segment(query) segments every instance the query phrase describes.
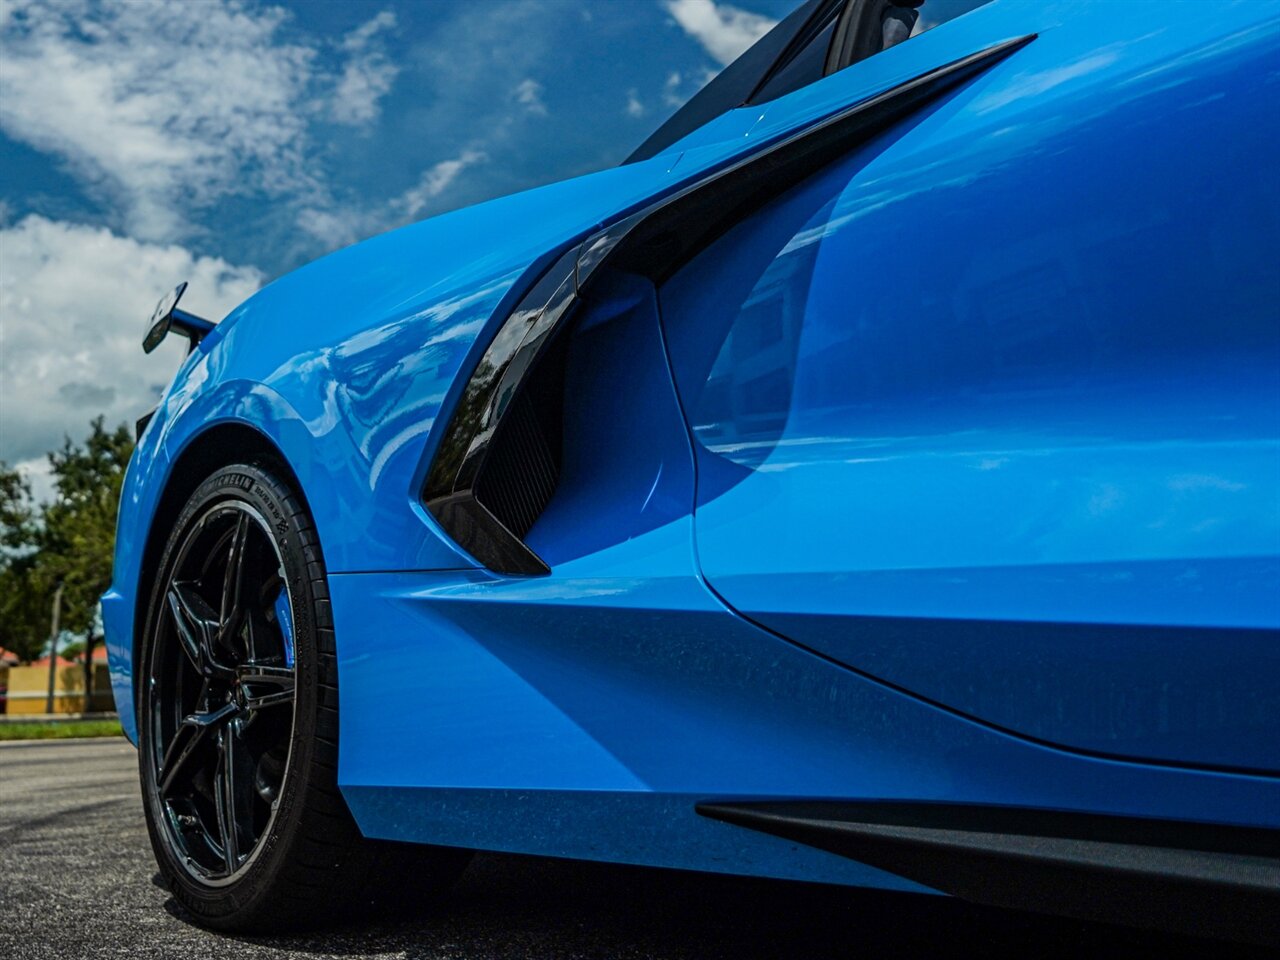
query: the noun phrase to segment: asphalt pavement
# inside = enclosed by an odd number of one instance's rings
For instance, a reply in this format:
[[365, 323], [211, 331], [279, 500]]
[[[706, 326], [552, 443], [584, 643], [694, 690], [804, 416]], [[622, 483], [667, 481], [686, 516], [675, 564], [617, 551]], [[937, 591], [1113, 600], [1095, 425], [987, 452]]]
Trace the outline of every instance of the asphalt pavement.
[[121, 739], [0, 744], [0, 958], [252, 958], [289, 956], [351, 958], [734, 958], [940, 958], [1003, 955], [1022, 957], [1257, 957], [1259, 951], [1120, 928], [975, 907], [944, 898], [502, 855], [480, 854], [448, 898], [410, 914], [300, 937], [246, 938], [210, 933], [195, 926], [159, 882], [143, 823], [134, 749]]

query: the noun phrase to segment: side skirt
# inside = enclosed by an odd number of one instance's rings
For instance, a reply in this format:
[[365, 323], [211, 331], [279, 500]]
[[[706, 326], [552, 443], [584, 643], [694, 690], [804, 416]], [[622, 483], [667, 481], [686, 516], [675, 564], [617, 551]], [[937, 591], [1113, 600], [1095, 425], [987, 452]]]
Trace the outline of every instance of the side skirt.
[[976, 903], [1270, 944], [1280, 942], [1280, 831], [1028, 809], [928, 803], [780, 802], [698, 804], [702, 816], [806, 844], [853, 859]]

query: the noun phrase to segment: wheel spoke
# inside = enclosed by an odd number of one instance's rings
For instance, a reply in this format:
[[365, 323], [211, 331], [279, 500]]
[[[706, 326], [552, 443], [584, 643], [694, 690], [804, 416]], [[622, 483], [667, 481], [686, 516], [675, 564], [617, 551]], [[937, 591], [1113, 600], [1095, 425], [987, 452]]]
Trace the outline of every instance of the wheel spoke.
[[246, 663], [253, 663], [259, 654], [260, 644], [269, 657], [272, 652], [270, 646], [265, 641], [270, 635], [266, 629], [266, 625], [262, 611], [254, 604], [246, 607], [242, 621], [245, 634], [245, 642], [249, 655]]
[[208, 732], [237, 714], [239, 709], [235, 703], [227, 703], [216, 710], [193, 714], [185, 718], [180, 725], [161, 762], [158, 780], [160, 796], [165, 797], [169, 795], [178, 776], [191, 758], [208, 738]]
[[218, 638], [225, 647], [233, 649], [231, 642], [239, 631], [245, 615], [243, 604], [248, 535], [251, 522], [246, 514], [241, 513], [237, 518], [236, 526], [231, 538], [222, 586], [219, 621], [221, 625]]
[[221, 845], [225, 866], [228, 873], [232, 873], [240, 866], [240, 840], [241, 834], [239, 794], [239, 779], [237, 774], [238, 754], [238, 740], [232, 724], [219, 728], [218, 737], [220, 760], [215, 777], [215, 804]]
[[295, 690], [295, 672], [293, 668], [249, 663], [239, 666], [236, 670], [246, 708], [251, 712], [274, 706], [292, 704]]
[[167, 596], [167, 603], [174, 621], [181, 646], [199, 674], [206, 677], [229, 671], [219, 663], [213, 653], [213, 638], [217, 634], [219, 623], [217, 614], [197, 591], [193, 583], [176, 581], [171, 584]]

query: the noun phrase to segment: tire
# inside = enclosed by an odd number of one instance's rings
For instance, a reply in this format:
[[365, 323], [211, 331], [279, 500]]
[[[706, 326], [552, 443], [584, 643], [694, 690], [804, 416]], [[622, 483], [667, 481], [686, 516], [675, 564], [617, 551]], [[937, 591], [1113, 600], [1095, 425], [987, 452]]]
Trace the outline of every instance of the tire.
[[325, 568], [317, 535], [304, 505], [273, 463], [261, 461], [218, 469], [193, 492], [170, 531], [147, 610], [138, 676], [139, 760], [147, 828], [162, 877], [178, 902], [203, 926], [230, 931], [259, 932], [303, 928], [368, 914], [369, 909], [417, 900], [448, 887], [466, 865], [468, 852], [363, 839], [337, 787], [338, 674]]

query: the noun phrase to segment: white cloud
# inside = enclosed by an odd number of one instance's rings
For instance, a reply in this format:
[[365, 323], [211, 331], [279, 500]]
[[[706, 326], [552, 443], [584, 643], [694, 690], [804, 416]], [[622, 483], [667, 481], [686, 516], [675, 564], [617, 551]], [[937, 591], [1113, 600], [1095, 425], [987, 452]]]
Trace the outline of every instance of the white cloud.
[[377, 221], [371, 218], [361, 209], [330, 206], [306, 206], [300, 209], [295, 218], [295, 223], [306, 235], [319, 241], [322, 247], [329, 250], [341, 248], [371, 235], [377, 228]]
[[368, 124], [378, 117], [380, 110], [379, 101], [390, 90], [400, 68], [390, 60], [380, 42], [380, 34], [395, 28], [397, 22], [393, 11], [385, 10], [347, 34], [341, 44], [341, 49], [348, 57], [336, 85], [331, 104], [331, 118], [340, 123], [358, 125]]
[[[392, 11], [381, 12], [326, 49], [318, 40], [285, 36], [286, 10], [231, 0], [206, 0], [197, 6], [150, 1], [5, 0], [0, 17], [0, 86], [0, 126], [9, 136], [62, 160], [88, 191], [119, 213], [114, 220], [127, 234], [149, 241], [172, 241], [195, 233], [194, 215], [225, 197], [261, 194], [302, 207], [332, 205], [326, 185], [316, 173], [309, 125], [316, 116], [355, 126], [373, 122], [400, 69], [387, 56], [382, 39], [397, 26]], [[323, 66], [322, 49], [334, 50], [340, 62], [331, 69]]]
[[191, 282], [183, 307], [216, 320], [259, 287], [264, 277], [254, 268], [233, 266], [222, 259], [196, 256], [180, 246], [145, 243], [122, 237], [107, 230], [30, 215], [0, 232], [0, 459], [37, 468], [43, 453], [60, 444], [63, 434], [80, 439], [93, 415], [105, 414], [109, 425], [132, 420], [149, 409], [179, 364], [184, 348], [176, 337], [148, 356], [139, 347], [145, 323], [160, 296], [183, 279]]
[[145, 2], [88, 3], [70, 0], [61, 3], [19, 2], [5, 21], [0, 62], [0, 126], [12, 137], [61, 158], [90, 189], [106, 194], [123, 208], [123, 225], [130, 234], [149, 240], [174, 238], [187, 233], [185, 208], [205, 206], [225, 195], [260, 189], [272, 194], [307, 189], [313, 183], [301, 156], [306, 127], [302, 109], [312, 77], [314, 49], [281, 41], [278, 32], [286, 13], [277, 9], [248, 8], [229, 0], [201, 4], [197, 10], [186, 5]]
[[[524, 135], [545, 108], [542, 85], [535, 78], [558, 58], [563, 58], [564, 17], [548, 15], [546, 0], [489, 0], [485, 2], [442, 5], [428, 41], [415, 44], [405, 69], [414, 71], [416, 84], [429, 93], [412, 110], [416, 125], [434, 132], [447, 152], [456, 153], [468, 148], [482, 151], [492, 157], [527, 152], [530, 144]], [[495, 170], [495, 179], [500, 188], [511, 180]]]
[[625, 108], [625, 113], [629, 116], [638, 118], [644, 116], [647, 111], [642, 101], [639, 99], [637, 90], [633, 88], [627, 92], [627, 102]]
[[722, 65], [729, 64], [776, 25], [777, 21], [767, 17], [741, 10], [726, 3], [716, 3], [711, 0], [667, 0], [663, 5], [683, 30], [702, 45], [707, 52]]
[[417, 219], [440, 212], [442, 208], [437, 201], [467, 168], [489, 161], [488, 153], [476, 148], [469, 148], [454, 157], [438, 162], [424, 170], [415, 184], [400, 194], [379, 203], [335, 206], [311, 206], [302, 208], [294, 219], [299, 229], [330, 249], [345, 246]]
[[682, 83], [682, 76], [680, 72], [672, 71], [664, 82], [663, 93], [663, 100], [669, 106], [678, 107], [683, 105], [688, 100], [688, 95], [681, 95], [680, 90]]
[[548, 111], [542, 98], [543, 88], [542, 84], [530, 78], [526, 78], [519, 83], [515, 89], [514, 94], [517, 102], [525, 106], [530, 113], [541, 116], [546, 116]]
[[407, 191], [392, 204], [396, 207], [402, 209], [407, 216], [414, 217], [429, 206], [431, 200], [443, 193], [465, 169], [488, 159], [484, 152], [469, 148], [457, 157], [436, 163], [422, 174], [419, 183]]
[[[468, 168], [509, 152], [529, 148], [518, 135], [547, 112], [543, 85], [532, 77], [555, 53], [556, 19], [547, 17], [543, 3], [526, 0], [455, 5], [441, 10], [428, 42], [414, 44], [404, 66], [417, 88], [427, 93], [412, 107], [414, 127], [434, 132], [444, 159], [425, 168], [414, 184], [380, 202], [321, 194], [298, 203], [292, 213], [300, 235], [314, 238], [327, 249], [344, 245], [478, 198], [462, 175]], [[461, 130], [473, 135], [450, 142]], [[512, 35], [521, 38], [518, 44], [509, 43]]]
[[347, 34], [341, 45], [346, 50], [359, 53], [369, 49], [374, 38], [384, 31], [394, 29], [397, 25], [397, 19], [393, 10], [384, 10]]

